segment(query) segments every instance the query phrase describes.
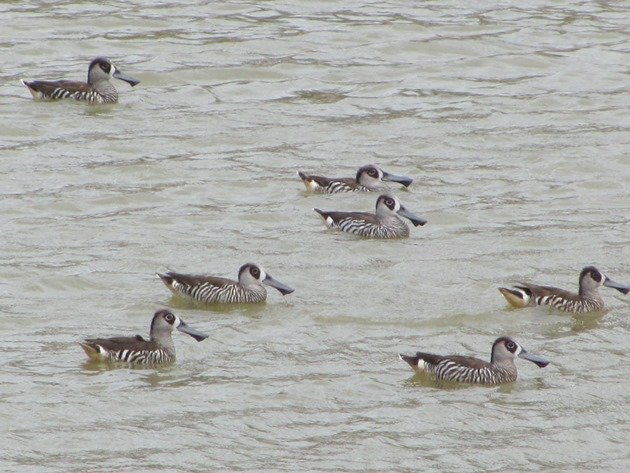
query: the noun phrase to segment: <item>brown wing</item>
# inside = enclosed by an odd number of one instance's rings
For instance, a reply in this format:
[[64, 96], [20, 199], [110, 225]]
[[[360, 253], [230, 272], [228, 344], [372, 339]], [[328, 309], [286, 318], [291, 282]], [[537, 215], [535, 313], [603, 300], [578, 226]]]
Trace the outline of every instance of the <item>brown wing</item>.
[[166, 274], [157, 274], [168, 287], [171, 287], [174, 280], [188, 287], [193, 287], [204, 284], [209, 284], [217, 287], [221, 287], [238, 284], [237, 281], [225, 278], [201, 275], [189, 275], [172, 272], [167, 272]]
[[554, 287], [550, 286], [543, 286], [521, 282], [513, 286], [531, 293], [532, 298], [541, 297], [559, 296], [560, 297], [567, 300], [579, 300], [580, 298], [578, 294], [569, 291]]
[[328, 186], [331, 182], [340, 182], [345, 184], [349, 186], [353, 186], [357, 187], [358, 185], [354, 178], [331, 178], [320, 176], [313, 175], [309, 175], [299, 172], [300, 178], [304, 180], [311, 180], [317, 183], [319, 186], [324, 187]]
[[346, 219], [351, 219], [355, 221], [363, 221], [369, 224], [378, 224], [375, 214], [366, 212], [327, 212], [326, 215], [332, 219], [336, 224]]
[[358, 184], [354, 178], [347, 177], [345, 178], [330, 178], [321, 176], [307, 175], [301, 172], [297, 172], [299, 176], [303, 181], [308, 191], [330, 193], [347, 192], [351, 192], [359, 190], [364, 190], [363, 187]]
[[421, 359], [426, 363], [430, 365], [436, 366], [441, 363], [452, 362], [458, 365], [474, 368], [482, 368], [488, 366], [489, 363], [474, 357], [461, 356], [453, 355], [447, 356], [421, 352], [417, 352], [415, 358], [415, 362]]
[[134, 337], [119, 337], [96, 339], [87, 339], [82, 342], [94, 347], [100, 346], [107, 350], [113, 351], [125, 349], [135, 350], [139, 351], [144, 350], [153, 350], [157, 348], [157, 346], [155, 342], [145, 339], [138, 335]]
[[86, 93], [91, 91], [91, 86], [86, 83], [78, 81], [61, 80], [57, 81], [41, 81], [38, 80], [24, 83], [31, 89], [49, 98], [53, 97], [54, 93], [60, 89], [62, 89], [71, 93], [80, 92]]
[[452, 355], [454, 356], [446, 356], [440, 357], [444, 361], [450, 361], [460, 366], [464, 366], [470, 368], [477, 369], [490, 368], [492, 365], [488, 362], [475, 357]]

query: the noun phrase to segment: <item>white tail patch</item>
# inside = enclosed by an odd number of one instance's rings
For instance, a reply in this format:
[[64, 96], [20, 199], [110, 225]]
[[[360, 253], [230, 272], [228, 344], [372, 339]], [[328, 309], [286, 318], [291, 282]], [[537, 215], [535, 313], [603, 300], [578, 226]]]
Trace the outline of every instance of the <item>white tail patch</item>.
[[299, 171], [296, 172], [304, 184], [308, 192], [318, 192], [321, 188], [321, 186], [315, 182], [315, 181]]
[[498, 289], [508, 302], [511, 305], [515, 307], [520, 308], [527, 306], [530, 298], [525, 291], [517, 288], [512, 289], [502, 288]]
[[317, 192], [322, 187], [313, 180], [311, 179], [305, 179], [307, 180], [303, 180], [305, 186], [308, 192]]
[[96, 345], [96, 348], [90, 344], [86, 342], [79, 342], [80, 346], [81, 346], [88, 357], [93, 360], [101, 360], [105, 358], [108, 352], [102, 347], [100, 345]]
[[[399, 359], [404, 362], [410, 364], [410, 366], [414, 369], [418, 371], [424, 371], [426, 366], [426, 365], [423, 359], [419, 358], [415, 366], [414, 366], [406, 360], [404, 355], [400, 354], [399, 355]], [[409, 358], [414, 358], [412, 357], [406, 357]]]

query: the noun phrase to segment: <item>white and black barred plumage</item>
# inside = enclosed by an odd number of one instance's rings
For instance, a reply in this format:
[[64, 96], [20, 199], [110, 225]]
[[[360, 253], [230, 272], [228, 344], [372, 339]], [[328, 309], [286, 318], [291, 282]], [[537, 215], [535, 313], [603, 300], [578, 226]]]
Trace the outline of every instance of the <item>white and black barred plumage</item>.
[[158, 273], [157, 275], [172, 293], [200, 302], [224, 304], [243, 303], [256, 303], [265, 301], [268, 293], [263, 285], [268, 285], [275, 288], [284, 295], [291, 293], [293, 289], [278, 281], [265, 272], [261, 266], [252, 263], [248, 263], [239, 269], [239, 280], [235, 281], [230, 279], [211, 276], [197, 275], [188, 275], [174, 272]]
[[308, 192], [332, 194], [336, 193], [359, 192], [369, 192], [382, 190], [385, 186], [383, 181], [397, 182], [407, 187], [414, 181], [410, 178], [391, 174], [374, 165], [366, 165], [358, 169], [355, 177], [333, 178], [306, 174], [302, 172], [298, 171], [298, 175], [302, 180]]
[[530, 354], [526, 351], [515, 341], [507, 337], [500, 337], [493, 343], [491, 361], [487, 362], [478, 358], [457, 355], [447, 356], [418, 352], [412, 356], [399, 354], [400, 359], [408, 363], [415, 371], [427, 373], [442, 381], [451, 381], [475, 384], [492, 385], [511, 382], [517, 380], [517, 369], [514, 363], [516, 357], [524, 358], [535, 363], [540, 367], [548, 366], [548, 361], [536, 355]]
[[515, 366], [508, 366], [504, 367], [498, 366], [488, 366], [475, 368], [462, 365], [460, 361], [454, 357], [450, 359], [446, 358], [438, 361], [435, 365], [426, 363], [424, 368], [427, 373], [434, 375], [437, 380], [447, 380], [465, 383], [482, 384], [496, 384], [515, 381], [517, 378], [517, 371]]
[[93, 103], [116, 103], [118, 96], [116, 89], [108, 83], [110, 88], [102, 87], [99, 91], [95, 90], [77, 90], [73, 87], [71, 82], [66, 89], [62, 81], [57, 82], [55, 87], [49, 95], [46, 88], [41, 85], [41, 82], [36, 81], [28, 84], [29, 88], [35, 88], [37, 94], [39, 94], [37, 98], [55, 100], [68, 98]]
[[[108, 339], [107, 341], [96, 339], [89, 339], [82, 342], [82, 346], [86, 345], [99, 353], [101, 361], [117, 361], [135, 364], [153, 364], [170, 363], [175, 361], [175, 354], [166, 349], [149, 347], [146, 344], [151, 342], [138, 335], [132, 339], [122, 337], [117, 339]], [[116, 349], [112, 342], [117, 340], [123, 345], [130, 347], [128, 348]], [[142, 342], [137, 344], [134, 342]]]
[[72, 99], [94, 103], [115, 103], [118, 99], [117, 91], [110, 81], [111, 76], [127, 82], [134, 87], [139, 81], [123, 74], [106, 58], [96, 58], [90, 64], [88, 71], [88, 81], [84, 82], [64, 80], [50, 81], [22, 81], [32, 94], [33, 98], [47, 100]]
[[599, 291], [600, 286], [612, 287], [626, 295], [630, 290], [630, 286], [620, 284], [612, 280], [592, 266], [587, 266], [581, 271], [579, 279], [579, 292], [575, 293], [551, 286], [543, 286], [522, 282], [517, 284], [512, 288], [502, 287], [498, 289], [512, 306], [521, 308], [528, 306], [544, 305], [553, 307], [564, 312], [579, 313], [598, 311], [605, 308], [605, 303]]
[[396, 197], [384, 193], [376, 201], [376, 213], [325, 211], [314, 209], [323, 219], [328, 228], [336, 228], [342, 231], [364, 237], [382, 239], [405, 238], [409, 236], [409, 227], [398, 215], [408, 218], [415, 226], [426, 224], [426, 220], [416, 216], [407, 210]]
[[176, 273], [168, 273], [160, 276], [164, 281], [171, 277], [170, 288], [176, 293], [180, 295], [187, 296], [194, 300], [206, 303], [255, 303], [265, 301], [268, 293], [263, 286], [258, 286], [247, 290], [239, 285], [236, 281], [219, 285], [214, 281], [200, 280], [200, 276], [195, 277], [195, 281]]
[[369, 238], [385, 239], [406, 238], [410, 233], [409, 228], [400, 218], [392, 219], [384, 223], [379, 222], [377, 219], [373, 218], [374, 214], [355, 212], [325, 212], [318, 209], [315, 209], [323, 218], [328, 228], [335, 229], [335, 228], [347, 233]]
[[174, 362], [176, 358], [174, 345], [171, 334], [174, 328], [193, 337], [198, 341], [204, 340], [208, 336], [187, 325], [184, 321], [168, 310], [160, 310], [155, 313], [152, 320], [150, 330], [150, 339], [146, 340], [140, 334], [133, 337], [120, 337], [97, 339], [87, 339], [79, 343], [89, 358], [98, 361], [123, 362], [134, 364], [158, 364]]

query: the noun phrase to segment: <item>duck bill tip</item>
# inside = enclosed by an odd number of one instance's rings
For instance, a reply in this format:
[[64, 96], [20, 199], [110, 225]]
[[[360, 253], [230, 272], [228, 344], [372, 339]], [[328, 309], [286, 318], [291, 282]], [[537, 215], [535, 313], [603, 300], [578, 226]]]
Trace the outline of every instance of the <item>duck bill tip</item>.
[[199, 333], [200, 334], [188, 334], [197, 341], [200, 342], [208, 338], [208, 335]]
[[182, 321], [177, 328], [180, 332], [184, 333], [190, 336], [199, 342], [205, 340], [208, 336], [208, 335], [193, 328]]
[[140, 81], [136, 79], [126, 75], [117, 70], [116, 71], [113, 75], [113, 77], [126, 82], [131, 86], [133, 87], [139, 84], [141, 82]]
[[530, 354], [527, 352], [521, 352], [518, 356], [535, 364], [541, 368], [543, 368], [550, 364], [550, 361], [546, 360], [546, 359], [536, 355]]
[[263, 283], [278, 290], [282, 295], [286, 295], [291, 293], [296, 290], [284, 284], [268, 275], [263, 282]]
[[610, 279], [606, 279], [606, 280], [603, 285], [617, 290], [623, 294], [626, 295], [630, 292], [630, 286], [621, 284], [614, 281]]
[[275, 286], [276, 289], [283, 295], [287, 295], [292, 293], [295, 291], [294, 289], [284, 285], [283, 285], [280, 287]]
[[408, 211], [403, 207], [397, 212], [400, 216], [408, 219], [415, 226], [421, 226], [425, 225], [428, 221], [425, 219], [419, 217], [412, 213]]
[[400, 176], [387, 173], [386, 172], [383, 176], [382, 180], [384, 181], [395, 182], [400, 184], [404, 186], [405, 187], [409, 187], [412, 183], [413, 181], [414, 180], [405, 176]]

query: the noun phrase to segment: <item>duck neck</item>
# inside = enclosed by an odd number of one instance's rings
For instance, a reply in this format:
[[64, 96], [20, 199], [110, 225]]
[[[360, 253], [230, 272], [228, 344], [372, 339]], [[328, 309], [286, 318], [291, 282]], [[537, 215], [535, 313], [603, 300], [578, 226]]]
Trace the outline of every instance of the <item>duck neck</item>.
[[502, 360], [498, 361], [490, 361], [495, 370], [505, 373], [509, 375], [516, 375], [517, 371], [516, 364], [515, 366], [514, 360]]
[[398, 215], [388, 212], [380, 212], [376, 211], [376, 217], [379, 223], [386, 226], [393, 227], [405, 227], [406, 225], [402, 219]]
[[243, 285], [242, 287], [246, 292], [253, 293], [260, 295], [266, 296], [267, 292], [265, 287], [263, 285], [255, 283], [254, 283], [247, 285]]
[[112, 83], [108, 80], [103, 80], [94, 83], [93, 86], [94, 90], [95, 90], [108, 101], [116, 101], [118, 98], [118, 94], [116, 89]]
[[161, 333], [157, 334], [151, 334], [151, 341], [155, 343], [160, 349], [162, 349], [174, 357], [175, 351], [175, 347], [170, 333]]
[[581, 286], [578, 293], [581, 298], [595, 301], [603, 303], [603, 299], [599, 291], [598, 287], [591, 288], [589, 287], [583, 287]]

